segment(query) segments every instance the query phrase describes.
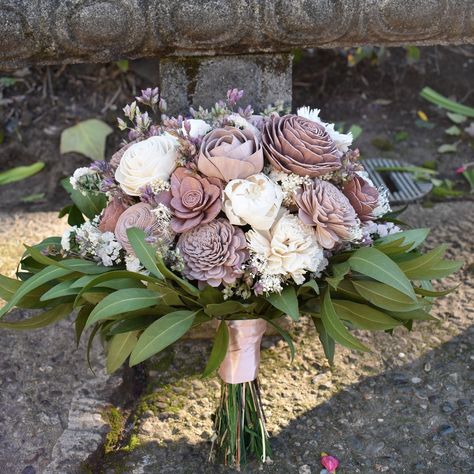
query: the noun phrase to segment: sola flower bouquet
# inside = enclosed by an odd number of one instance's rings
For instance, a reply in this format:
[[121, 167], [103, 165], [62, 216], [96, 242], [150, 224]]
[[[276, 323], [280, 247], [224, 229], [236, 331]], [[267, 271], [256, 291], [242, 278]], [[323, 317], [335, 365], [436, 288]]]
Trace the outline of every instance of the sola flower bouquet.
[[[44, 326], [74, 313], [77, 338], [90, 327], [89, 346], [98, 333], [106, 345], [108, 371], [115, 371], [128, 359], [131, 367], [154, 355], [200, 325], [217, 319], [218, 327], [204, 376], [219, 370], [223, 388], [215, 419], [212, 455], [228, 465], [239, 467], [251, 453], [264, 462], [271, 454], [257, 380], [261, 339], [268, 324], [278, 331], [294, 351], [290, 336], [278, 321], [284, 314], [297, 321], [302, 316], [311, 317], [328, 359], [332, 363], [335, 343], [357, 350], [369, 350], [349, 330], [356, 329], [392, 331], [397, 326], [411, 327], [414, 320], [428, 320], [433, 298], [449, 292], [434, 290], [430, 280], [442, 278], [460, 268], [462, 262], [444, 260], [444, 245], [424, 254], [418, 249], [428, 235], [428, 229], [402, 230], [390, 209], [385, 189], [377, 188], [365, 172], [357, 150], [351, 150], [352, 135], [337, 132], [334, 125], [322, 122], [318, 111], [305, 107], [290, 115], [277, 105], [255, 115], [251, 107], [237, 108], [243, 92], [233, 89], [210, 110], [190, 110], [186, 118], [165, 116], [166, 105], [157, 89], [148, 89], [123, 109], [127, 120], [119, 119], [119, 128], [128, 131], [128, 141], [108, 162], [100, 161], [76, 171], [71, 179], [63, 182], [73, 203], [61, 212], [72, 226], [62, 237], [52, 237], [25, 250], [16, 279], [0, 277], [0, 296], [8, 302], [0, 311], [1, 317], [14, 307], [42, 308], [46, 311], [25, 321], [0, 322], [1, 327], [22, 329]], [[151, 113], [139, 109], [147, 106]]]

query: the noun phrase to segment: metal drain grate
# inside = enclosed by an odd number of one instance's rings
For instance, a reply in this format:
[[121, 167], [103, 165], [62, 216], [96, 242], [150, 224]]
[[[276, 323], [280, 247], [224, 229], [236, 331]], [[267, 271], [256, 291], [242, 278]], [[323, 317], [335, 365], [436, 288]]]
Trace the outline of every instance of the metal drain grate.
[[420, 199], [431, 191], [432, 187], [431, 183], [418, 182], [414, 180], [412, 174], [407, 172], [393, 171], [378, 171], [377, 168], [388, 167], [405, 167], [411, 164], [389, 159], [377, 158], [363, 160], [363, 164], [370, 177], [377, 186], [383, 186], [388, 189], [388, 197], [391, 204], [399, 204], [410, 203]]

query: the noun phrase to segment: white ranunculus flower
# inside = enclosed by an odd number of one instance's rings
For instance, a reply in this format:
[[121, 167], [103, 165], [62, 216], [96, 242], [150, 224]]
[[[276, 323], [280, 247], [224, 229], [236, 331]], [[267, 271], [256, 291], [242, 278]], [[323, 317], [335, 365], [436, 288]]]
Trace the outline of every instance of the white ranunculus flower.
[[168, 181], [172, 172], [173, 172], [177, 165], [176, 161], [178, 157], [178, 141], [171, 135], [166, 133], [159, 136], [153, 136], [143, 141], [134, 144], [125, 151], [115, 172], [115, 178], [125, 193], [132, 196], [139, 196], [142, 188], [148, 184], [159, 180]]
[[230, 181], [225, 188], [223, 197], [224, 203], [223, 208], [226, 215], [230, 222], [235, 225], [241, 225], [250, 224], [254, 229], [261, 230], [268, 230], [272, 225], [276, 218], [283, 199], [283, 193], [279, 185], [274, 182], [261, 172], [244, 179], [235, 179]]
[[187, 119], [186, 121], [189, 125], [189, 134], [183, 123], [182, 129], [185, 136], [189, 136], [191, 138], [197, 138], [204, 135], [212, 129], [212, 128], [208, 123], [201, 119]]
[[351, 132], [345, 134], [338, 132], [335, 128], [335, 124], [323, 122], [319, 116], [320, 109], [312, 109], [309, 107], [303, 107], [298, 109], [297, 110], [297, 115], [322, 125], [325, 127], [327, 132], [331, 138], [334, 142], [338, 150], [344, 153], [347, 152], [353, 141], [353, 137]]
[[303, 284], [305, 272], [320, 272], [327, 262], [323, 254], [323, 249], [318, 243], [314, 230], [300, 221], [298, 217], [285, 210], [274, 224], [269, 231], [262, 231], [250, 230], [247, 234], [250, 252], [256, 256], [265, 265], [261, 270], [264, 275], [276, 275], [291, 276], [297, 284]]

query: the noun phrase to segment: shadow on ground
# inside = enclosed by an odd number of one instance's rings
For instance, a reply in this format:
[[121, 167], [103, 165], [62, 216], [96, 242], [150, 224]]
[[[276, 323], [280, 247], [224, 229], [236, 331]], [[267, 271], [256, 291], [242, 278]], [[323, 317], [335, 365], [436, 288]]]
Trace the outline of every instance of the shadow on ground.
[[[474, 472], [473, 454], [474, 416], [472, 401], [474, 386], [474, 373], [466, 370], [473, 360], [474, 324], [461, 334], [412, 362], [364, 379], [360, 382], [346, 387], [336, 395], [293, 420], [271, 439], [274, 452], [273, 463], [261, 467], [252, 462], [243, 472], [286, 473], [320, 473], [319, 453], [326, 450], [341, 460], [340, 474], [357, 472], [366, 474], [379, 472], [396, 473], [456, 474]], [[191, 444], [183, 438], [174, 442], [146, 442], [126, 458], [116, 457], [114, 462], [104, 467], [104, 472], [179, 473], [215, 473], [231, 471], [219, 466], [208, 465], [207, 460], [210, 442]]]

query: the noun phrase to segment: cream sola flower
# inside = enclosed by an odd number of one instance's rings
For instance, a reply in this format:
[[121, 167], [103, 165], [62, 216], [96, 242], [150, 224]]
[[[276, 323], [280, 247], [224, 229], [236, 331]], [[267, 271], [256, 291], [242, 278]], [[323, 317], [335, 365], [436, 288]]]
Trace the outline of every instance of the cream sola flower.
[[268, 276], [279, 276], [282, 280], [291, 278], [298, 284], [303, 284], [306, 272], [319, 272], [328, 264], [323, 254], [323, 249], [319, 244], [312, 228], [306, 225], [296, 216], [291, 214], [286, 210], [282, 209], [278, 219], [268, 231], [249, 230], [246, 235], [251, 255], [250, 266], [254, 266], [261, 276], [261, 281], [271, 280], [273, 286], [277, 286], [274, 278]]
[[344, 153], [347, 152], [353, 141], [353, 137], [351, 132], [345, 134], [338, 132], [335, 128], [335, 124], [326, 123], [322, 121], [320, 117], [319, 118], [320, 109], [312, 109], [309, 107], [304, 107], [297, 109], [297, 115], [299, 116], [315, 122], [324, 126], [327, 132], [331, 138], [334, 142], [338, 150]]

